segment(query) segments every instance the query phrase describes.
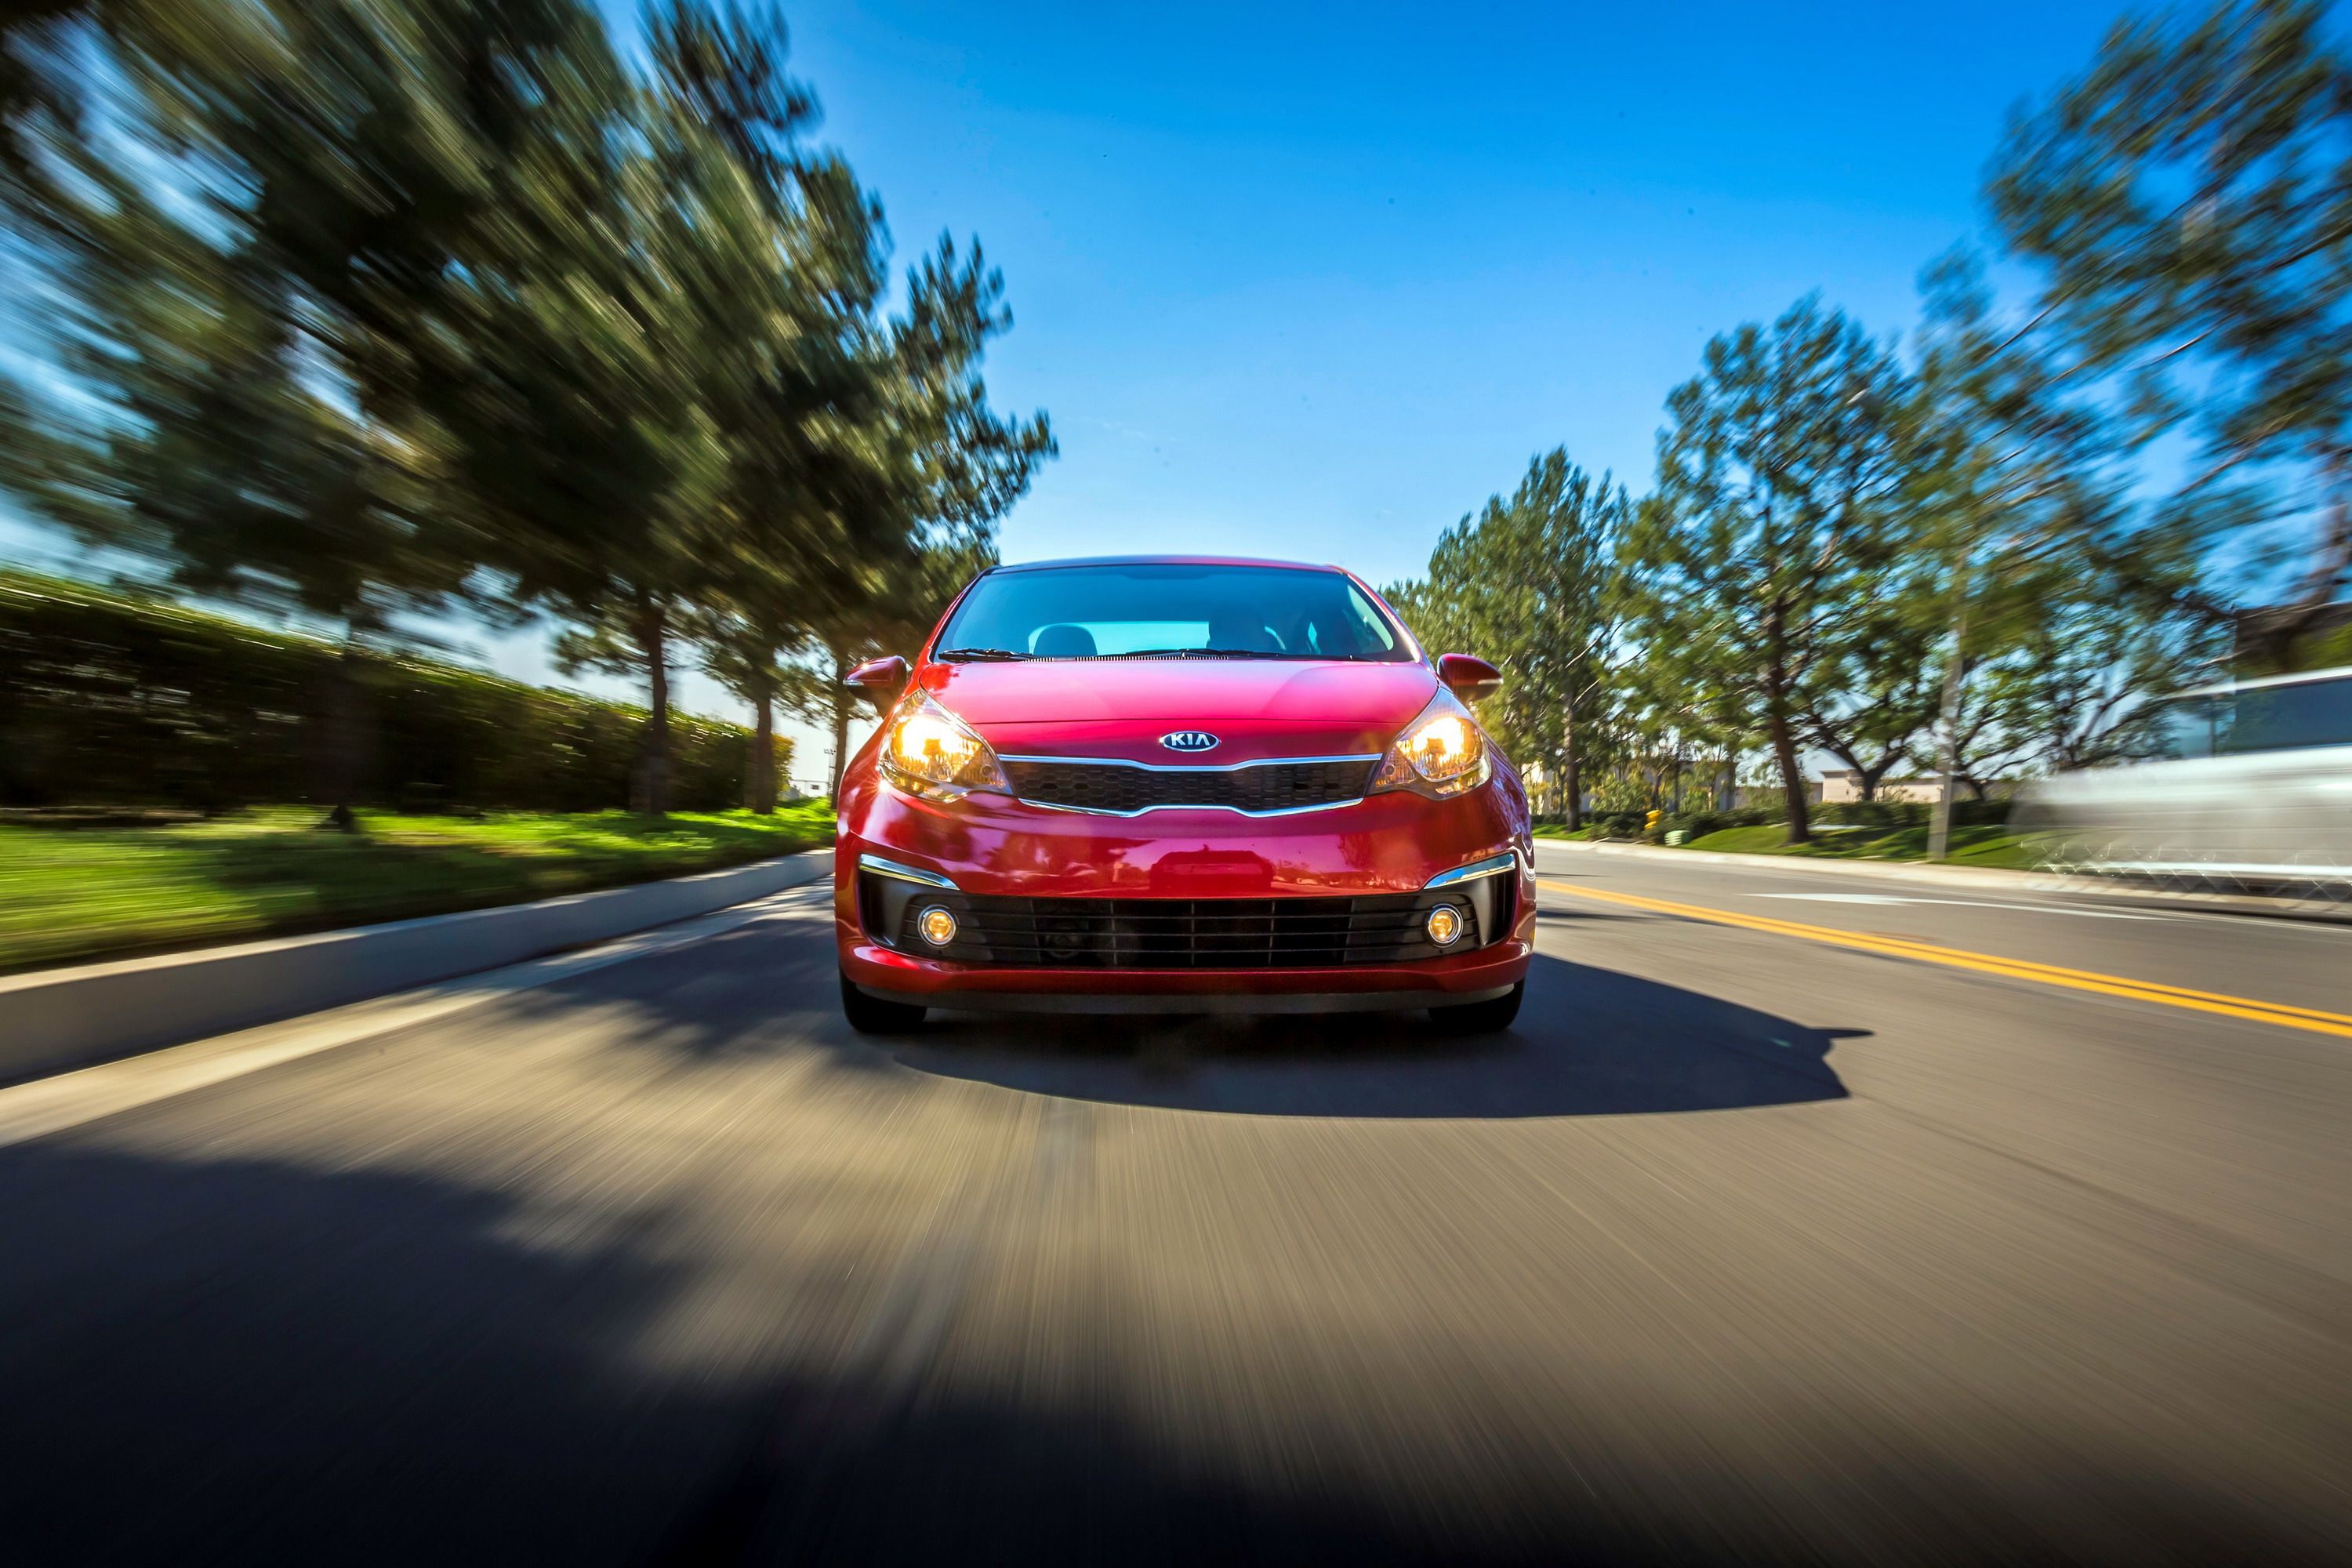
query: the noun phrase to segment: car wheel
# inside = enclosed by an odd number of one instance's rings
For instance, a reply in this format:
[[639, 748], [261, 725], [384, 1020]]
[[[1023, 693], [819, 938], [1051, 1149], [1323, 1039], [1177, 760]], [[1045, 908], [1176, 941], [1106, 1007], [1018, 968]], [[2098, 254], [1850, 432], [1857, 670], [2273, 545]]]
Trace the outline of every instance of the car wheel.
[[862, 991], [844, 973], [840, 978], [842, 1009], [852, 1029], [861, 1034], [882, 1035], [903, 1033], [917, 1027], [926, 1016], [926, 1007], [874, 997]]
[[1462, 1035], [1498, 1034], [1511, 1026], [1520, 1009], [1526, 984], [1523, 979], [1504, 995], [1479, 1002], [1431, 1008], [1433, 1024], [1445, 1032]]

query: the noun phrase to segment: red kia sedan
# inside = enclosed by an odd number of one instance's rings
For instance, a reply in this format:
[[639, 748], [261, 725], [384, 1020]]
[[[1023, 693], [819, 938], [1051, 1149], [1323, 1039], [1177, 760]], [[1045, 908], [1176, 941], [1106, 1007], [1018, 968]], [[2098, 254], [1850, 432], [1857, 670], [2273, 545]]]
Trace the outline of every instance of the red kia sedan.
[[1529, 816], [1522, 784], [1467, 706], [1500, 684], [1495, 667], [1461, 654], [1429, 658], [1377, 593], [1342, 569], [1260, 561], [1152, 557], [1080, 560], [994, 567], [965, 588], [915, 659], [873, 659], [847, 677], [886, 713], [879, 731], [845, 767], [837, 804], [835, 915], [844, 1011], [856, 1029], [883, 1033], [914, 1026], [929, 1009], [1193, 1013], [1422, 1009], [1459, 1032], [1501, 1031], [1517, 1015], [1533, 952], [1535, 910]]

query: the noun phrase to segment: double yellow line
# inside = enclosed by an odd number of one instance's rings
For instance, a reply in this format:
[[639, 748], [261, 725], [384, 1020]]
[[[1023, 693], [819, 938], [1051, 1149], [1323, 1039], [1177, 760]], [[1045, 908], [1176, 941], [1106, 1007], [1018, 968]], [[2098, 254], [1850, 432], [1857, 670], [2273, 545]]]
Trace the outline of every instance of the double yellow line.
[[1543, 879], [1541, 887], [1580, 898], [1697, 921], [1737, 927], [2049, 985], [2352, 1038], [2352, 1016], [2187, 988], [1950, 948], [1921, 940], [1857, 932]]

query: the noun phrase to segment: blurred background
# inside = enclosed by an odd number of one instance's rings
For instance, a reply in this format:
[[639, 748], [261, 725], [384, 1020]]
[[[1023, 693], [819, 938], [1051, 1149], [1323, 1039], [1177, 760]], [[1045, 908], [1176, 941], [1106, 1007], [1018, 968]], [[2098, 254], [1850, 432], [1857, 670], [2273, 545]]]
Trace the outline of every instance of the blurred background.
[[[978, 363], [1011, 318], [1000, 273], [949, 234], [896, 277], [881, 199], [819, 129], [817, 96], [787, 69], [785, 17], [771, 6], [87, 5], [13, 7], [5, 49], [5, 546], [22, 566], [293, 634], [264, 710], [301, 715], [262, 746], [215, 702], [89, 706], [96, 691], [180, 693], [190, 678], [121, 651], [104, 675], [38, 658], [71, 622], [135, 615], [83, 589], [16, 587], [7, 805], [448, 805], [668, 806], [675, 699], [755, 731], [730, 776], [698, 773], [681, 803], [709, 809], [825, 792], [851, 721], [827, 678], [867, 650], [905, 646], [1000, 537], [1021, 556], [1134, 547], [1295, 549], [1391, 579], [1425, 638], [1481, 647], [1513, 677], [1494, 724], [1571, 829], [1585, 810], [1752, 813], [1896, 798], [1998, 795], [2020, 777], [2144, 751], [2138, 699], [2193, 679], [2340, 660], [2347, 533], [2339, 493], [2341, 276], [2328, 19], [2290, 5], [2116, 26], [2097, 6], [1964, 29], [1826, 9], [1819, 37], [1722, 9], [1696, 49], [1607, 20], [1487, 11], [1410, 57], [1383, 13], [1340, 35], [1284, 16], [1173, 30], [1140, 18], [984, 30], [961, 11], [816, 14], [807, 47], [850, 82], [848, 123], [939, 220], [1001, 223], [1051, 289], [1022, 383], [1063, 393], [1073, 474], [1007, 521], [1057, 443], [1044, 416], [999, 413]], [[625, 767], [609, 737], [520, 749], [598, 780], [534, 799], [482, 751], [499, 723], [449, 710], [527, 700], [454, 677], [387, 746], [372, 689], [434, 654], [646, 709]], [[1438, 510], [1515, 444], [1542, 455], [1422, 557]], [[1598, 58], [1645, 65], [1547, 92], [1561, 66]], [[1655, 412], [1677, 349], [1701, 372]], [[1906, 244], [1937, 253], [1903, 300]], [[1727, 300], [1763, 319], [1708, 327]]]
[[[812, 8], [790, 55], [784, 14], [768, 4], [58, 2], [11, 6], [0, 42], [0, 235], [14, 287], [0, 306], [1, 806], [17, 826], [128, 811], [118, 828], [296, 808], [362, 832], [367, 813], [726, 813], [821, 795], [864, 728], [833, 678], [869, 652], [910, 651], [945, 599], [986, 560], [1132, 549], [1224, 550], [1337, 559], [1384, 583], [1425, 640], [1493, 658], [1508, 682], [1486, 716], [1560, 828], [1804, 846], [1823, 825], [1877, 853], [2027, 861], [2003, 804], [2025, 780], [2159, 750], [2153, 695], [2352, 659], [2339, 34], [2323, 8], [2270, 4], [2116, 21], [2103, 5], [1983, 12], [1969, 27], [1830, 5], [1806, 28], [1719, 6], [1671, 39], [1624, 18], [1493, 7], [1425, 39], [1381, 9], [1339, 30], [1297, 15], [984, 18], [956, 7]], [[2112, 832], [2069, 859], [2251, 859], [2228, 847], [2116, 847]], [[974, 224], [1011, 245], [1034, 324], [1010, 341], [1009, 288]], [[886, 195], [940, 237], [895, 264]], [[1062, 416], [1006, 409], [980, 374], [992, 347], [1018, 389]]]
[[[2349, 926], [2352, 905], [2352, 32], [2340, 10], [2291, 0], [1922, 5], [982, 7], [929, 0], [16, 0], [0, 5], [0, 1534], [29, 1561], [499, 1561], [1135, 1560], [2352, 1561]], [[1528, 784], [1541, 891], [1528, 1007], [1506, 1037], [1437, 1043], [1420, 1018], [997, 1025], [953, 1015], [894, 1042], [846, 1031], [821, 857], [842, 762], [868, 731], [842, 672], [919, 647], [949, 599], [990, 562], [1139, 551], [1332, 560], [1381, 586], [1424, 643], [1503, 669], [1479, 716]], [[174, 950], [453, 912], [746, 865], [761, 898], [488, 973], [462, 920], [438, 984], [390, 998], [338, 942], [303, 945], [316, 989], [188, 1024]], [[77, 1003], [121, 979], [138, 1028], [97, 1042]]]

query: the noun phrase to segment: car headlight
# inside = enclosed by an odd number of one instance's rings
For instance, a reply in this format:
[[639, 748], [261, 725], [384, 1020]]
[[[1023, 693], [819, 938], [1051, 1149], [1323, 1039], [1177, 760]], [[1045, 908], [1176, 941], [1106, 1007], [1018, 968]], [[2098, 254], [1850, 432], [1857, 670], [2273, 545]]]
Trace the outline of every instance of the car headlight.
[[908, 793], [931, 800], [950, 801], [972, 790], [991, 789], [1009, 792], [1009, 785], [992, 749], [961, 719], [926, 693], [908, 705], [888, 724], [879, 753], [879, 764], [887, 780]]
[[1382, 761], [1371, 784], [1372, 792], [1405, 789], [1440, 799], [1461, 795], [1485, 783], [1491, 773], [1485, 737], [1467, 708], [1449, 691], [1441, 689], [1419, 715], [1405, 728]]

